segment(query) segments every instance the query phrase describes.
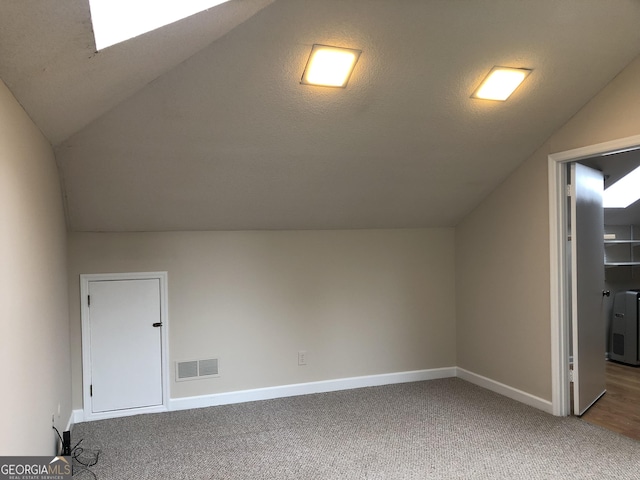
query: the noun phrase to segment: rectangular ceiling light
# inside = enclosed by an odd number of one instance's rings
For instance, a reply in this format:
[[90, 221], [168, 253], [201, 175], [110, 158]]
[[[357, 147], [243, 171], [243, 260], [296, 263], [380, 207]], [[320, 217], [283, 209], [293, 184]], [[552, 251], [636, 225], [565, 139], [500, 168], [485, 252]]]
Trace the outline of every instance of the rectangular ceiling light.
[[230, 0], [191, 0], [187, 1], [169, 0], [89, 0], [92, 21], [97, 51], [156, 29], [226, 2]]
[[603, 199], [603, 204], [604, 208], [625, 208], [634, 203], [640, 199], [640, 167], [638, 167], [604, 190]]
[[348, 81], [359, 58], [361, 51], [352, 49], [313, 44], [311, 52], [301, 80], [301, 84], [335, 87], [346, 87]]
[[472, 98], [503, 101], [507, 99], [532, 71], [529, 69], [502, 67], [497, 66], [492, 69], [479, 87], [472, 95]]

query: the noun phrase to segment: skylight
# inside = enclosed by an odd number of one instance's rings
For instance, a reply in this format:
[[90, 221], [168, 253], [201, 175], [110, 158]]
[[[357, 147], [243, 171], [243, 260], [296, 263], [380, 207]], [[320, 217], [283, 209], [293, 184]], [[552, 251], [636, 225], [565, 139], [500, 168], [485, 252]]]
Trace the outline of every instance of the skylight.
[[230, 0], [93, 0], [89, 0], [95, 40], [97, 51], [156, 29], [226, 2]]
[[603, 199], [603, 204], [604, 208], [625, 208], [634, 203], [640, 199], [640, 167], [638, 167], [622, 178], [604, 190]]

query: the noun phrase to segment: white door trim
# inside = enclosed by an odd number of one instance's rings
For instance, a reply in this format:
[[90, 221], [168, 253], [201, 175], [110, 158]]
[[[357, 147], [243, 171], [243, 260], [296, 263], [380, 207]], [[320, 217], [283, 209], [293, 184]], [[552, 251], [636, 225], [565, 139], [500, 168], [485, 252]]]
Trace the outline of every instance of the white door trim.
[[[147, 413], [168, 411], [169, 401], [168, 339], [169, 323], [168, 313], [167, 272], [138, 272], [134, 273], [80, 274], [81, 314], [82, 336], [83, 396], [83, 420], [88, 421]], [[90, 392], [91, 378], [91, 351], [88, 301], [89, 285], [91, 281], [128, 280], [143, 280], [146, 279], [159, 279], [160, 291], [160, 313], [162, 325], [161, 346], [162, 392], [163, 405], [98, 413], [92, 413]]]
[[622, 150], [640, 148], [640, 135], [633, 136], [548, 155], [549, 218], [550, 236], [550, 312], [552, 368], [552, 411], [555, 416], [566, 416], [570, 414], [569, 355], [570, 336], [569, 327], [570, 323], [568, 306], [571, 301], [571, 295], [568, 288], [569, 275], [565, 247], [565, 242], [568, 233], [566, 228], [568, 219], [564, 199], [567, 195], [564, 190], [566, 183], [565, 164], [600, 155], [609, 154]]

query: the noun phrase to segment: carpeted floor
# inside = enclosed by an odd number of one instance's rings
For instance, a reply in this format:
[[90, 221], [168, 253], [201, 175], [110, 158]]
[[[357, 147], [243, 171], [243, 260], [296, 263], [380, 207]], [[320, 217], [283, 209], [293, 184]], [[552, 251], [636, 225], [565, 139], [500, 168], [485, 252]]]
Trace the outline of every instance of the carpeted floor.
[[344, 391], [257, 402], [83, 423], [75, 426], [72, 433], [72, 445], [82, 438], [82, 446], [100, 448], [99, 462], [91, 469], [98, 479], [127, 479], [144, 480], [177, 479], [272, 480], [342, 479], [640, 479], [640, 443], [571, 417], [560, 419], [455, 378], [447, 379]]

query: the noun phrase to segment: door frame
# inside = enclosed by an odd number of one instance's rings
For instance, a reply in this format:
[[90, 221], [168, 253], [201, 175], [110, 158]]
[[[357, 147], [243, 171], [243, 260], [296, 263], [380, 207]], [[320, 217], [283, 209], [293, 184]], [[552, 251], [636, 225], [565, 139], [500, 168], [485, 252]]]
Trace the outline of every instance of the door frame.
[[569, 358], [571, 336], [570, 325], [570, 306], [572, 299], [569, 283], [570, 268], [568, 268], [565, 244], [568, 233], [568, 218], [565, 200], [567, 198], [565, 189], [567, 184], [566, 164], [601, 155], [610, 155], [624, 151], [640, 149], [640, 134], [624, 138], [552, 154], [548, 155], [549, 217], [550, 239], [550, 307], [552, 386], [552, 414], [559, 416], [569, 416], [571, 411], [570, 401]]
[[[83, 421], [89, 421], [148, 413], [168, 412], [169, 399], [168, 336], [169, 320], [168, 315], [167, 272], [135, 272], [128, 273], [80, 274], [81, 321], [82, 331], [82, 359]], [[91, 356], [90, 325], [89, 320], [90, 316], [89, 307], [87, 299], [89, 294], [89, 283], [94, 281], [145, 280], [154, 279], [159, 280], [160, 293], [160, 319], [162, 323], [161, 334], [161, 360], [162, 382], [162, 404], [157, 406], [136, 408], [96, 413], [92, 413], [90, 392], [91, 378]]]

